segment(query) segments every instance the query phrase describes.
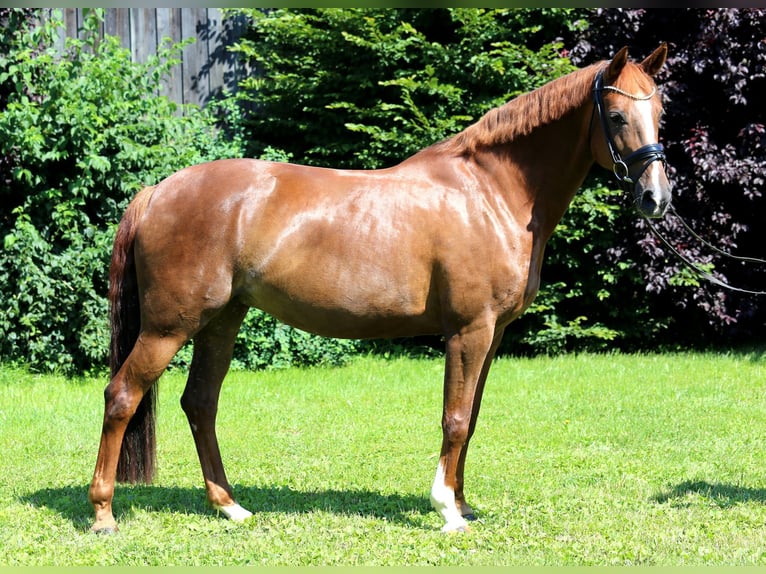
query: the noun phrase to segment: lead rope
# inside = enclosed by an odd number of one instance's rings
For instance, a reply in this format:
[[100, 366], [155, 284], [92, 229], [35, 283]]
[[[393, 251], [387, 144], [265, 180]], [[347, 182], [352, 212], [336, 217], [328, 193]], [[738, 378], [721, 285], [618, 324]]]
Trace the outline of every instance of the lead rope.
[[[661, 234], [652, 221], [648, 218], [644, 217], [654, 235], [660, 239], [663, 244], [685, 264], [702, 279], [729, 290], [741, 293], [755, 295], [766, 295], [766, 291], [758, 291], [741, 288], [731, 285], [719, 279], [703, 269], [682, 254]], [[705, 246], [722, 255], [735, 260], [753, 263], [766, 264], [766, 260], [748, 257], [735, 256], [713, 245], [701, 238], [674, 210], [671, 205], [668, 210], [680, 221], [682, 225], [691, 235]]]

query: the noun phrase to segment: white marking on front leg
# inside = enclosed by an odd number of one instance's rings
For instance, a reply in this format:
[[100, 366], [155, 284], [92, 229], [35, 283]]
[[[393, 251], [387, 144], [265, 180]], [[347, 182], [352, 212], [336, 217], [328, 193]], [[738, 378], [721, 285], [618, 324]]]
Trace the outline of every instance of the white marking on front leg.
[[430, 498], [433, 507], [445, 519], [445, 525], [441, 528], [442, 532], [468, 531], [468, 525], [456, 503], [454, 489], [446, 485], [445, 480], [445, 473], [442, 461], [440, 461], [431, 491]]
[[242, 507], [239, 504], [235, 503], [227, 506], [216, 506], [216, 508], [230, 519], [236, 522], [241, 522], [251, 517], [252, 513]]

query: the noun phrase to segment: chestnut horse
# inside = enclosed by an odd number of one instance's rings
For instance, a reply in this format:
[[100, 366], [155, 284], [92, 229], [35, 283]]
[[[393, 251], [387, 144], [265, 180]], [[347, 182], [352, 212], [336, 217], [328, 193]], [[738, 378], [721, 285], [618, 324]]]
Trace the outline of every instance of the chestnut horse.
[[426, 148], [392, 168], [369, 171], [344, 171], [246, 159], [221, 160], [189, 167], [138, 193], [127, 209], [117, 230], [111, 264], [112, 376], [105, 390], [105, 408], [99, 452], [88, 498], [95, 509], [94, 531], [116, 531], [112, 508], [115, 481], [150, 482], [154, 471], [154, 383], [183, 344], [194, 339], [193, 360], [181, 402], [196, 444], [210, 504], [235, 521], [252, 515], [235, 501], [223, 467], [215, 430], [219, 392], [231, 360], [235, 337], [249, 307], [256, 307], [295, 327], [327, 337], [375, 338], [441, 334], [446, 342], [441, 451], [430, 500], [444, 520], [444, 531], [465, 531], [475, 514], [464, 497], [464, 468], [467, 449], [476, 424], [486, 377], [505, 328], [529, 306], [538, 291], [544, 246], [594, 162], [611, 170], [634, 195], [637, 210], [649, 218], [663, 215], [671, 196], [657, 133], [662, 103], [652, 78], [664, 64], [668, 48], [663, 44], [639, 64], [628, 60], [626, 47], [612, 58], [566, 75], [492, 110], [456, 136]]

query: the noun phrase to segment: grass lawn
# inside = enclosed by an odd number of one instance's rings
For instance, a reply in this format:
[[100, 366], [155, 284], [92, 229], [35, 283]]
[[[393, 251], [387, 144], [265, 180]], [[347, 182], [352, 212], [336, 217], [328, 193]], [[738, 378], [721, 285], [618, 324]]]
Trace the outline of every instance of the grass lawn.
[[497, 360], [490, 375], [478, 428], [467, 461], [466, 494], [480, 515], [470, 534], [445, 535], [428, 499], [440, 445], [442, 362], [435, 360], [361, 358], [342, 368], [231, 373], [224, 386], [217, 422], [225, 466], [239, 502], [256, 515], [242, 525], [226, 521], [207, 506], [194, 444], [178, 402], [185, 378], [177, 371], [161, 378], [158, 431], [159, 477], [153, 486], [117, 486], [114, 513], [122, 531], [111, 537], [91, 535], [92, 510], [86, 499], [100, 435], [104, 379], [68, 380], [0, 368], [0, 565], [356, 565], [481, 565], [766, 564], [766, 358], [762, 352], [735, 354], [591, 355]]

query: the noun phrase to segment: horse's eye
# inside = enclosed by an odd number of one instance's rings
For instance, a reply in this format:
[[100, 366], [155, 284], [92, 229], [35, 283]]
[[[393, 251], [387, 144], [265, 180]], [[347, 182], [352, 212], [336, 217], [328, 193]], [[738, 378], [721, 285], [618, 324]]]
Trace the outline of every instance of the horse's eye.
[[623, 115], [617, 112], [611, 112], [609, 116], [611, 123], [616, 127], [621, 127], [627, 124], [627, 122]]

